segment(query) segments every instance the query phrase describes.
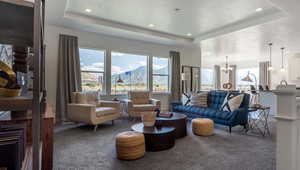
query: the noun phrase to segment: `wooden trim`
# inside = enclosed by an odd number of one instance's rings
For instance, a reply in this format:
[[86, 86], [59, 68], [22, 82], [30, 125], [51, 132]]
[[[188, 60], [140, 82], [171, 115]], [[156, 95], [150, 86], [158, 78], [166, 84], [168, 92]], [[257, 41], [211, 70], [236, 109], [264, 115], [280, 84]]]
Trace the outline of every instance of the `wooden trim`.
[[33, 45], [34, 49], [33, 67], [35, 71], [33, 73], [34, 80], [33, 83], [33, 92], [32, 115], [32, 134], [33, 156], [33, 160], [32, 164], [33, 170], [41, 170], [41, 149], [40, 151], [41, 143], [41, 126], [42, 128], [41, 121], [41, 113], [42, 109], [40, 101], [41, 97], [41, 75], [42, 77], [41, 70], [42, 72], [41, 65], [41, 59], [43, 56], [43, 50], [42, 52], [43, 45], [42, 34], [41, 36], [42, 30], [42, 21], [40, 20], [45, 19], [41, 17], [42, 13], [42, 8], [42, 4], [41, 0], [35, 0], [34, 7], [34, 41]]
[[300, 119], [300, 118], [296, 117], [286, 116], [274, 116], [274, 118], [278, 120], [291, 121], [295, 121]]
[[3, 2], [17, 5], [22, 6], [33, 8], [34, 7], [34, 3], [22, 0], [0, 0], [0, 2]]

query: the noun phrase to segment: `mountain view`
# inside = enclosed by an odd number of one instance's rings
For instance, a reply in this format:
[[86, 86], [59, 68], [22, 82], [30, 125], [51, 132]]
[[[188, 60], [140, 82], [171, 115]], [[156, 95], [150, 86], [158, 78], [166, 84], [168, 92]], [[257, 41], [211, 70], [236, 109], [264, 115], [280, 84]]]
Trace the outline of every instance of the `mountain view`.
[[[137, 84], [143, 83], [147, 81], [147, 70], [146, 66], [141, 66], [136, 69], [129, 72], [119, 73], [121, 74], [116, 74], [112, 75], [112, 83], [115, 84], [115, 80], [119, 78], [119, 75], [123, 81], [128, 83], [130, 82], [130, 78], [132, 79], [131, 81], [136, 83]], [[168, 72], [168, 67], [165, 67], [155, 71], [156, 74], [163, 74], [167, 72]], [[152, 80], [154, 81], [154, 84], [164, 84], [163, 79], [163, 77], [159, 78], [161, 79]], [[130, 74], [131, 72], [131, 76]]]
[[[131, 90], [147, 90], [147, 57], [145, 56], [136, 55], [120, 53], [112, 53], [112, 63], [111, 90], [112, 94], [126, 93], [126, 91]], [[84, 90], [102, 90], [104, 81], [104, 51], [91, 50], [85, 49], [80, 49], [80, 61], [82, 73], [82, 86]], [[168, 91], [168, 76], [153, 76], [153, 87], [154, 91]], [[154, 73], [157, 74], [168, 74], [168, 64], [162, 58], [162, 62], [158, 58], [153, 61]]]

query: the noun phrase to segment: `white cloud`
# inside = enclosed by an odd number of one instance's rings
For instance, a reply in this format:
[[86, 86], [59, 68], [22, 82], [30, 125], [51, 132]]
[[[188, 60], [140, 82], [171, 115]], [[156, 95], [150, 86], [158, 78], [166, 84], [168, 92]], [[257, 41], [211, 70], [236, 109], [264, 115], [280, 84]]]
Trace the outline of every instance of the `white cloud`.
[[100, 62], [102, 63], [94, 63], [91, 65], [97, 68], [103, 68], [104, 67], [104, 63]]
[[130, 65], [129, 68], [129, 70], [133, 70], [137, 68], [138, 67], [134, 66]]
[[122, 70], [122, 68], [118, 66], [112, 66], [112, 74], [119, 74], [125, 71], [126, 70]]
[[148, 64], [147, 63], [146, 61], [145, 61], [139, 61], [139, 64], [143, 66]]
[[93, 63], [92, 65], [85, 66], [81, 65], [82, 67], [81, 68], [82, 70], [97, 71], [104, 70], [104, 63], [99, 63], [101, 62], [97, 63]]
[[161, 65], [153, 64], [153, 68], [156, 70], [163, 69], [161, 68], [167, 67], [165, 65]]
[[113, 51], [112, 56], [124, 56], [126, 54], [114, 52]]

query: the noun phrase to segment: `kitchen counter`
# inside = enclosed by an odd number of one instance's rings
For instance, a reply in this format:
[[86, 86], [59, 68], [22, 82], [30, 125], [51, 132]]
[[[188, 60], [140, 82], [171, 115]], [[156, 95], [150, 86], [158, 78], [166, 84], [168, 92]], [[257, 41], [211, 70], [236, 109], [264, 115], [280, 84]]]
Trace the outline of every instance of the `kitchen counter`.
[[259, 104], [263, 105], [264, 106], [269, 106], [270, 108], [270, 115], [277, 115], [277, 96], [271, 91], [260, 91], [259, 94]]

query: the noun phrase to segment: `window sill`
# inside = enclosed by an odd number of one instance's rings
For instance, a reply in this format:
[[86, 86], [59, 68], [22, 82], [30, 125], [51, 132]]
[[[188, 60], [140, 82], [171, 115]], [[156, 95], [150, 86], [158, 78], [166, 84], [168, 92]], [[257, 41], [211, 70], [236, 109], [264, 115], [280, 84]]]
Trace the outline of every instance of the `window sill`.
[[[122, 98], [127, 97], [127, 94], [125, 93], [123, 94], [111, 94], [109, 95], [105, 94], [101, 94], [100, 96], [105, 98], [106, 97], [118, 97]], [[157, 96], [168, 96], [172, 93], [168, 92], [152, 92], [152, 95]]]
[[167, 96], [171, 94], [170, 92], [152, 92], [153, 95], [162, 95]]

